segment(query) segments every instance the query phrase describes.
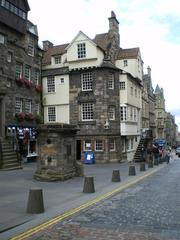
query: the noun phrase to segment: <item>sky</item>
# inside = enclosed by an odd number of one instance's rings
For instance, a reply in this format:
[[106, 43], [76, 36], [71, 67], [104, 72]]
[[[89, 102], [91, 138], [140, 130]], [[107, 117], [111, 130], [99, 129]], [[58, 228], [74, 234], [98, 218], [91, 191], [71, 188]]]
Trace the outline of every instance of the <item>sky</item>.
[[108, 31], [109, 27], [109, 23], [108, 19], [111, 15], [111, 11], [114, 11], [119, 22], [120, 44], [120, 48], [130, 48], [139, 47], [144, 64], [144, 73], [147, 74], [147, 67], [150, 66], [151, 70], [153, 89], [158, 84], [160, 88], [164, 88], [165, 105], [166, 111], [175, 116], [175, 121], [180, 132], [180, 90], [179, 77], [180, 61], [178, 61], [180, 56], [180, 13], [179, 15], [180, 4], [180, 0], [158, 0], [154, 1], [150, 0], [67, 0], [53, 0], [49, 1], [37, 0], [28, 0], [29, 5], [31, 10], [28, 15], [28, 19], [38, 26], [39, 40], [40, 45], [42, 45], [42, 41], [47, 40], [51, 41], [54, 45], [58, 45], [71, 42], [80, 30], [84, 32], [88, 37], [93, 39], [96, 34], [104, 33]]

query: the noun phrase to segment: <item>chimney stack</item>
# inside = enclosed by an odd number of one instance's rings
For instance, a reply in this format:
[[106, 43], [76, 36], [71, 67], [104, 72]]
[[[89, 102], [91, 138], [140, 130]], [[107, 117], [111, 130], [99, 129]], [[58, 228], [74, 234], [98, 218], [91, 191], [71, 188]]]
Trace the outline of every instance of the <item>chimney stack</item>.
[[53, 43], [49, 42], [51, 41], [46, 40], [44, 41], [43, 42], [43, 50], [46, 51], [50, 48], [53, 47]]

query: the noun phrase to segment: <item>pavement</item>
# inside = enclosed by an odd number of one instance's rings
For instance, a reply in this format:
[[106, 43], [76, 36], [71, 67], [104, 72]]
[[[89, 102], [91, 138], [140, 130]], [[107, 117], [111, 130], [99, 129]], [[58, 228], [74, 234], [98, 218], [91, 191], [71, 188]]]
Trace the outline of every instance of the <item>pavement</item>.
[[[166, 163], [161, 164], [148, 169], [144, 172], [140, 172], [138, 163], [135, 164], [136, 170], [136, 176], [128, 176], [129, 164], [127, 163], [90, 164], [92, 165], [84, 164], [84, 176], [94, 176], [95, 193], [83, 193], [84, 177], [76, 177], [63, 182], [41, 182], [33, 179], [33, 175], [36, 169], [36, 163], [25, 163], [22, 170], [4, 171], [0, 171], [0, 190], [1, 194], [0, 199], [0, 239], [3, 240], [11, 239], [15, 240], [20, 239], [28, 239], [26, 238], [32, 234], [19, 236], [21, 234], [35, 228], [37, 232], [45, 227], [38, 228], [37, 226], [45, 225], [49, 226], [52, 218], [54, 223], [84, 209], [97, 203], [125, 189], [165, 167]], [[40, 214], [30, 214], [26, 213], [27, 204], [29, 192], [30, 189], [35, 187], [42, 188], [45, 208], [45, 212]], [[120, 170], [121, 182], [112, 182], [111, 179], [113, 170]], [[56, 238], [59, 239], [74, 239], [72, 238]], [[39, 239], [46, 239], [45, 237], [43, 238], [36, 238]]]

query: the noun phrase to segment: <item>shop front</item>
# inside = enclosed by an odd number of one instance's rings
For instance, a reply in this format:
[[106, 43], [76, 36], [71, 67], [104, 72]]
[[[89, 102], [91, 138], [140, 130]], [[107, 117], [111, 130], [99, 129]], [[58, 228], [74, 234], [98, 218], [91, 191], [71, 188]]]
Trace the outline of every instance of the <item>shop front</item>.
[[12, 143], [13, 149], [17, 152], [19, 159], [23, 162], [28, 162], [35, 161], [37, 156], [37, 130], [35, 126], [25, 125], [20, 125], [22, 126], [16, 125], [10, 125], [6, 127], [6, 138]]

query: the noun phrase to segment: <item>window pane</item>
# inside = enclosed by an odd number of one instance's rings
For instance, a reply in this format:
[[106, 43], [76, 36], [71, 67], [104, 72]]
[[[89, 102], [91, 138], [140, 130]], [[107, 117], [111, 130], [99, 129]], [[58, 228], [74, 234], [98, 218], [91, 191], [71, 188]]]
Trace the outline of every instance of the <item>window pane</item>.
[[48, 121], [51, 122], [55, 122], [56, 120], [56, 108], [54, 107], [48, 107]]
[[108, 84], [108, 88], [110, 89], [114, 89], [114, 75], [112, 74], [109, 75]]
[[32, 112], [32, 100], [28, 99], [26, 99], [24, 103], [24, 108], [25, 112], [30, 113], [28, 112]]
[[30, 81], [31, 79], [31, 67], [27, 65], [25, 67], [25, 79]]
[[16, 71], [15, 76], [17, 79], [22, 78], [22, 67], [23, 67], [21, 63], [16, 63]]
[[55, 80], [53, 76], [49, 76], [48, 78], [47, 76], [47, 91], [48, 93], [55, 92]]
[[94, 104], [90, 103], [85, 103], [81, 105], [81, 109], [82, 119], [84, 121], [88, 121], [89, 119], [89, 121], [94, 119], [94, 114], [93, 107], [94, 109]]
[[15, 112], [17, 113], [22, 112], [22, 99], [18, 98], [16, 98], [15, 107]]
[[78, 58], [85, 58], [86, 56], [86, 47], [85, 43], [82, 43], [77, 45], [77, 50]]
[[92, 90], [92, 74], [90, 71], [89, 73], [85, 73], [81, 74], [82, 89], [82, 91], [85, 91]]
[[95, 150], [98, 151], [102, 151], [103, 149], [103, 141], [101, 140], [96, 140], [95, 145]]

